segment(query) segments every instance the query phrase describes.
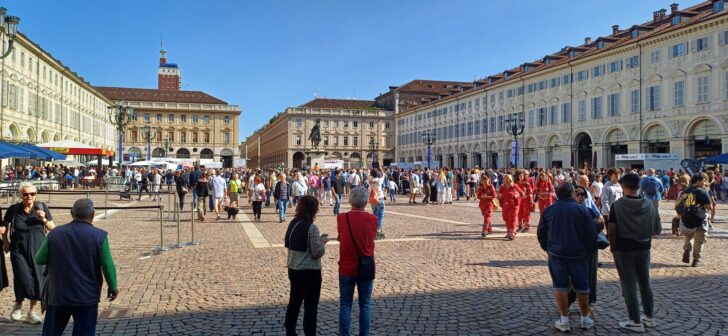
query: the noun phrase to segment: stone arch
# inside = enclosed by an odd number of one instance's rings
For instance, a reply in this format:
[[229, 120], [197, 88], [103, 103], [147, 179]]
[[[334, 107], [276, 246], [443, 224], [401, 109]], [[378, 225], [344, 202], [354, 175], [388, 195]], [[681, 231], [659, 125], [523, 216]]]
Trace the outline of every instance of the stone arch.
[[622, 126], [616, 126], [609, 129], [604, 133], [604, 137], [601, 142], [603, 143], [607, 143], [626, 142], [628, 139], [627, 132]]
[[213, 159], [214, 155], [214, 151], [208, 148], [203, 148], [200, 152], [200, 158], [203, 159]]
[[39, 140], [43, 143], [49, 142], [50, 137], [49, 136], [48, 132], [44, 130], [41, 134], [41, 140]]
[[657, 74], [654, 74], [648, 78], [647, 81], [649, 83], [656, 83], [662, 81], [663, 77], [661, 75]]
[[14, 124], [11, 124], [9, 128], [10, 134], [10, 138], [15, 141], [20, 141], [21, 139], [20, 129], [19, 128], [17, 124], [13, 123]]
[[621, 90], [622, 88], [622, 86], [618, 83], [614, 83], [610, 85], [609, 84], [608, 91], [611, 92], [617, 92]]
[[62, 137], [60, 133], [56, 133], [53, 138], [53, 141], [59, 141], [63, 138]]
[[603, 95], [604, 91], [605, 90], [600, 87], [597, 87], [592, 90], [592, 95], [597, 96], [599, 96]]
[[709, 72], [713, 69], [712, 68], [709, 64], [700, 64], [696, 66], [695, 66], [692, 71], [697, 74], [698, 73]]
[[681, 78], [687, 76], [687, 73], [684, 71], [680, 69], [677, 69], [671, 73], [671, 77], [674, 78]]
[[[715, 117], [706, 115], [704, 116], [697, 117], [690, 121], [685, 129], [685, 137], [688, 138], [695, 136], [704, 136], [706, 132], [705, 129], [706, 125], [708, 128], [707, 132], [709, 136], [719, 136], [726, 133], [726, 127], [719, 122]], [[705, 124], [706, 121], [709, 124]]]
[[26, 133], [28, 142], [35, 142], [36, 140], [36, 134], [37, 136], [35, 129], [32, 127], [28, 127]]
[[664, 141], [670, 138], [669, 128], [665, 124], [661, 122], [654, 122], [646, 124], [643, 134], [643, 138], [642, 136], [643, 141]]
[[186, 159], [190, 158], [190, 152], [188, 149], [184, 148], [179, 148], [176, 153], [176, 158]]
[[162, 148], [155, 148], [152, 152], [151, 156], [157, 158], [162, 158], [166, 156], [165, 150]]
[[545, 145], [548, 149], [548, 147], [552, 147], [563, 144], [562, 138], [557, 134], [551, 134], [547, 139], [545, 143]]

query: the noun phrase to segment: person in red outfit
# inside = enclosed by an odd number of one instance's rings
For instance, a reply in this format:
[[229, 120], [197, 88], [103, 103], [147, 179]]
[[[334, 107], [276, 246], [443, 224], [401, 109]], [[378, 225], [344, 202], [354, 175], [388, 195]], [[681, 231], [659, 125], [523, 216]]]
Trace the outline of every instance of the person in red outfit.
[[359, 256], [374, 256], [375, 240], [377, 232], [377, 217], [365, 210], [370, 192], [364, 187], [352, 188], [349, 194], [349, 201], [352, 209], [346, 213], [339, 214], [336, 219], [337, 223], [338, 240], [340, 241], [339, 276], [340, 303], [339, 320], [339, 335], [350, 335], [351, 313], [355, 288], [358, 289], [358, 301], [360, 314], [359, 323], [359, 335], [369, 335], [371, 316], [371, 298], [374, 279], [360, 276], [359, 271]]
[[542, 172], [539, 175], [538, 181], [536, 187], [536, 193], [538, 197], [538, 201], [539, 211], [541, 215], [545, 208], [549, 206], [553, 203], [554, 199], [554, 193], [555, 193], [553, 184], [546, 173]]
[[492, 224], [491, 219], [494, 206], [493, 201], [496, 196], [496, 191], [493, 185], [490, 177], [486, 174], [482, 174], [480, 180], [476, 195], [479, 200], [479, 207], [484, 218], [483, 226], [482, 228], [481, 237], [485, 238], [487, 235], [492, 233]]
[[520, 199], [520, 203], [518, 215], [518, 232], [527, 232], [530, 228], [530, 214], [534, 206], [534, 189], [532, 183], [529, 182], [527, 173], [519, 169], [514, 175], [517, 185], [522, 191]]
[[500, 188], [497, 195], [497, 199], [499, 200], [502, 210], [502, 215], [506, 226], [507, 232], [506, 239], [511, 240], [515, 240], [520, 201], [523, 193], [519, 186], [514, 183], [512, 175], [504, 175], [503, 180], [504, 184]]

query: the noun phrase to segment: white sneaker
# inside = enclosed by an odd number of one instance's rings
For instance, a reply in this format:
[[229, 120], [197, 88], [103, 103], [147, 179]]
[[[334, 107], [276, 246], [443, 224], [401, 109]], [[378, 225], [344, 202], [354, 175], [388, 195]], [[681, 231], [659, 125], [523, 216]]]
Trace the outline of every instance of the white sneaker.
[[561, 319], [559, 319], [555, 321], [554, 326], [557, 330], [564, 332], [570, 332], [571, 330], [570, 322], [562, 322]]
[[641, 323], [631, 321], [627, 320], [629, 321], [619, 322], [619, 325], [621, 328], [636, 332], [644, 333], [645, 332], [644, 325]]
[[16, 309], [12, 311], [11, 316], [11, 320], [16, 321], [20, 321], [23, 319], [23, 315], [21, 309]]
[[643, 323], [645, 327], [654, 328], [656, 327], [657, 323], [656, 319], [653, 317], [654, 318], [649, 318], [643, 315], [641, 318], [641, 322]]
[[27, 318], [27, 323], [34, 324], [39, 324], [43, 322], [42, 318], [40, 316], [37, 312], [30, 312]]
[[581, 329], [584, 330], [588, 330], [594, 327], [595, 323], [594, 322], [589, 316], [586, 316], [581, 318]]

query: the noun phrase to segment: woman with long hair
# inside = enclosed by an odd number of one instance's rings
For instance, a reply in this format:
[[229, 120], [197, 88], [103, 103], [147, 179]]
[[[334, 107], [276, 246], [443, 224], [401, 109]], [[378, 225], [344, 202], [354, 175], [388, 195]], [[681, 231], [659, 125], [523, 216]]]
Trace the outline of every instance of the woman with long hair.
[[554, 200], [555, 193], [554, 186], [545, 172], [541, 172], [538, 176], [538, 181], [536, 185], [536, 194], [537, 194], [539, 210], [540, 214], [543, 214], [544, 209], [552, 204]]
[[295, 216], [288, 226], [284, 240], [288, 253], [287, 262], [290, 285], [290, 295], [285, 317], [285, 323], [286, 335], [296, 335], [297, 320], [302, 304], [304, 308], [303, 328], [305, 335], [316, 335], [317, 313], [322, 280], [321, 271], [321, 258], [325, 253], [325, 246], [329, 239], [327, 234], [319, 235], [319, 229], [314, 222], [318, 209], [318, 202], [314, 196], [307, 195], [300, 198], [295, 211]]
[[484, 173], [481, 176], [479, 185], [476, 194], [477, 199], [479, 199], [479, 207], [483, 216], [483, 225], [481, 233], [481, 237], [485, 238], [488, 235], [492, 233], [492, 223], [491, 219], [494, 206], [493, 201], [496, 196], [496, 191], [489, 176]]
[[503, 184], [498, 191], [497, 198], [499, 200], [502, 210], [502, 216], [506, 226], [507, 233], [505, 238], [509, 240], [515, 240], [517, 224], [520, 203], [523, 193], [519, 186], [513, 182], [513, 176], [508, 174], [503, 176]]
[[534, 205], [533, 200], [534, 191], [532, 185], [528, 180], [528, 176], [527, 171], [521, 170], [517, 170], [514, 176], [516, 183], [522, 191], [520, 199], [520, 203], [518, 217], [518, 232], [528, 232], [530, 228], [530, 215]]
[[262, 203], [265, 198], [265, 187], [262, 181], [262, 177], [259, 175], [255, 175], [254, 180], [254, 184], [255, 185], [251, 186], [252, 190], [252, 206], [254, 218], [255, 221], [260, 221], [262, 210]]

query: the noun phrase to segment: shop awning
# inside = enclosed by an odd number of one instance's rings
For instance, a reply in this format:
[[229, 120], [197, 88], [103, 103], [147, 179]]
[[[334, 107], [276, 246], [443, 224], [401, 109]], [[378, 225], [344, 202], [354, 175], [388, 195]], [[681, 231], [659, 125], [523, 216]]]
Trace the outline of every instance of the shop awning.
[[31, 152], [15, 144], [2, 141], [0, 141], [0, 159], [13, 158], [36, 158], [31, 156]]
[[70, 140], [60, 140], [62, 141], [57, 141], [40, 144], [38, 146], [46, 148], [51, 150], [55, 152], [67, 155], [92, 155], [113, 156], [113, 151], [101, 148], [96, 148], [76, 141]]
[[45, 148], [36, 146], [32, 144], [28, 143], [22, 143], [17, 145], [18, 146], [36, 155], [36, 158], [47, 161], [56, 160], [65, 160], [66, 156], [62, 154], [57, 153]]

